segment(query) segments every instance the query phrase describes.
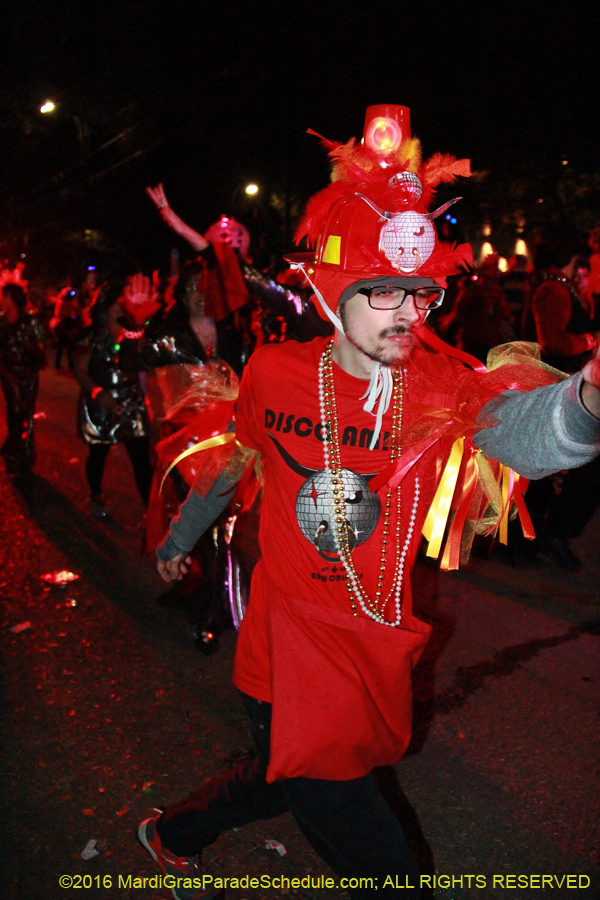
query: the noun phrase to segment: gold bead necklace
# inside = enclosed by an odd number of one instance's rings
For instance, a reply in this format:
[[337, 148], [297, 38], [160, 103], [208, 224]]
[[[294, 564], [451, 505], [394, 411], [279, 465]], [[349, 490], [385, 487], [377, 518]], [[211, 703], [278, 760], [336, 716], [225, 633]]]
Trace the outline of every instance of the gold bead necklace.
[[[383, 598], [383, 588], [386, 570], [391, 516], [392, 512], [392, 488], [388, 485], [384, 514], [382, 547], [377, 586], [374, 599], [369, 596], [361, 584], [351, 556], [350, 536], [353, 532], [346, 516], [345, 490], [341, 460], [337, 409], [332, 361], [333, 340], [326, 347], [322, 355], [319, 367], [319, 388], [321, 419], [326, 426], [323, 443], [325, 468], [329, 476], [332, 530], [337, 550], [346, 572], [349, 597], [354, 615], [359, 616], [358, 606], [369, 617], [383, 624], [399, 627], [402, 616], [402, 586], [404, 567], [414, 528], [419, 499], [419, 480], [415, 480], [415, 496], [407, 536], [402, 549], [400, 545], [401, 515], [401, 493], [399, 485], [396, 491], [395, 516], [396, 517], [394, 575], [389, 592]], [[393, 395], [392, 430], [390, 442], [390, 460], [394, 460], [401, 455], [400, 443], [403, 405], [403, 371], [399, 369], [393, 372]], [[395, 620], [391, 622], [385, 619], [385, 608], [393, 597], [395, 601]]]

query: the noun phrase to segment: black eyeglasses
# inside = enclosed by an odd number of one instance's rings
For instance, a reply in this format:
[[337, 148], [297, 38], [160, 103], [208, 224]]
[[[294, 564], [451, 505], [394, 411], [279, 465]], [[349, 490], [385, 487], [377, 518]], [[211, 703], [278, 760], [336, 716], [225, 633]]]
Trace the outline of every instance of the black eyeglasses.
[[367, 296], [370, 307], [379, 310], [393, 310], [401, 307], [408, 295], [412, 296], [416, 308], [420, 310], [431, 310], [439, 307], [443, 302], [445, 291], [438, 287], [424, 287], [407, 289], [391, 286], [380, 285], [370, 288], [360, 288], [357, 293]]

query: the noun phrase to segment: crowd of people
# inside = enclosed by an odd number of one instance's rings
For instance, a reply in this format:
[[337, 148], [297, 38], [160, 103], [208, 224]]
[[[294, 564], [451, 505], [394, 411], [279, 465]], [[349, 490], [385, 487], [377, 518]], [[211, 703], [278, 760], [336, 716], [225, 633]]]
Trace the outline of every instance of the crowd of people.
[[[251, 597], [239, 634], [234, 675], [257, 743], [257, 755], [139, 826], [139, 840], [165, 874], [175, 879], [174, 896], [180, 900], [217, 897], [217, 891], [204, 885], [199, 854], [223, 830], [290, 809], [312, 847], [340, 876], [381, 878], [379, 896], [392, 896], [385, 875], [405, 878], [407, 896], [418, 897], [418, 870], [401, 828], [370, 773], [374, 766], [398, 762], [410, 740], [411, 673], [431, 630], [413, 615], [408, 577], [424, 533], [430, 556], [442, 555], [442, 567], [452, 569], [467, 556], [475, 534], [506, 531], [513, 502], [527, 537], [533, 537], [523, 499], [523, 479], [533, 479], [529, 489], [539, 546], [572, 571], [582, 566], [568, 543], [588, 522], [600, 498], [600, 361], [597, 354], [600, 311], [589, 289], [590, 259], [555, 235], [540, 241], [528, 279], [517, 278], [518, 260], [503, 285], [494, 256], [467, 273], [470, 247], [441, 244], [430, 222], [450, 205], [427, 211], [438, 183], [470, 174], [469, 162], [438, 154], [423, 163], [419, 143], [408, 134], [405, 107], [386, 108], [386, 117], [365, 128], [364, 143], [327, 143], [336, 177], [310, 204], [297, 230], [316, 250], [293, 261], [300, 274], [284, 276], [286, 287], [248, 265], [245, 228], [225, 217], [203, 236], [176, 216], [161, 185], [147, 192], [165, 221], [197, 254], [173, 284], [137, 273], [122, 283], [104, 283], [88, 305], [73, 286], [61, 290], [51, 322], [57, 369], [64, 353], [82, 391], [78, 414], [81, 437], [89, 447], [86, 465], [91, 516], [107, 517], [101, 477], [112, 444], [124, 442], [147, 514], [146, 546], [158, 556], [158, 572], [174, 585], [189, 576], [194, 549], [219, 518], [247, 510], [262, 489], [260, 539], [262, 554], [254, 572]], [[2, 290], [0, 349], [9, 434], [2, 450], [8, 473], [24, 476], [34, 463], [33, 414], [45, 343], [22, 286], [7, 278]], [[316, 593], [315, 582], [333, 563], [341, 574]], [[449, 277], [459, 276], [450, 309], [441, 311]], [[352, 898], [373, 895], [357, 888]]]
[[[165, 366], [202, 366], [213, 357], [227, 364], [239, 379], [252, 353], [265, 343], [311, 339], [332, 330], [310, 303], [311, 287], [301, 274], [283, 265], [275, 279], [257, 271], [249, 262], [250, 234], [232, 218], [223, 217], [203, 236], [184, 223], [170, 207], [162, 185], [147, 191], [168, 226], [186, 240], [198, 256], [185, 264], [179, 277], [132, 275], [128, 280], [95, 287], [95, 275], [78, 288], [68, 284], [36, 305], [28, 298], [22, 265], [0, 271], [2, 306], [0, 325], [1, 379], [6, 402], [8, 434], [2, 450], [8, 475], [25, 475], [35, 462], [33, 418], [40, 369], [50, 360], [56, 371], [73, 373], [82, 389], [78, 412], [79, 433], [89, 448], [86, 465], [90, 513], [99, 520], [109, 515], [102, 489], [102, 475], [111, 444], [123, 441], [131, 461], [136, 485], [146, 508], [149, 502], [157, 445], [174, 426], [165, 424], [165, 392], [172, 407], [177, 402], [163, 370]], [[600, 248], [597, 230], [577, 246], [572, 236], [552, 228], [540, 234], [531, 249], [531, 257], [513, 256], [505, 273], [499, 269], [499, 256], [492, 252], [472, 271], [452, 278], [445, 305], [431, 315], [430, 325], [446, 342], [485, 362], [491, 349], [516, 340], [538, 343], [543, 362], [569, 375], [580, 370], [591, 357], [600, 327]], [[563, 567], [576, 572], [582, 567], [569, 542], [581, 535], [600, 500], [600, 466], [596, 461], [579, 471], [559, 473], [529, 486], [528, 503], [537, 539], [525, 542], [516, 528], [511, 543], [512, 561], [529, 561], [540, 552], [549, 554]], [[179, 475], [175, 469], [164, 497], [156, 500], [162, 510], [150, 520], [147, 547], [155, 546], [186, 491], [172, 487]], [[120, 352], [122, 334], [133, 317], [142, 315], [143, 339], [134, 360], [130, 344]]]

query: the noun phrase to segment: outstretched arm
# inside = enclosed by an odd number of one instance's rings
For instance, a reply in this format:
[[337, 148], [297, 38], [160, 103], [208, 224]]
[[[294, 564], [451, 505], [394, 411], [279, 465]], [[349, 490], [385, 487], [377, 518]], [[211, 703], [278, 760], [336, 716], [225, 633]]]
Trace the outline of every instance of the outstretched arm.
[[582, 370], [582, 374], [584, 381], [581, 394], [583, 404], [591, 414], [600, 419], [600, 343], [596, 350], [595, 357], [586, 364]]
[[479, 424], [493, 426], [474, 432], [474, 444], [487, 455], [509, 466], [526, 478], [538, 479], [563, 469], [577, 468], [589, 462], [600, 454], [600, 393], [588, 379], [597, 373], [597, 367], [587, 371], [582, 372], [564, 381], [528, 392], [509, 390], [490, 401], [484, 406], [478, 418]]
[[194, 249], [200, 252], [209, 246], [209, 242], [200, 234], [187, 225], [170, 207], [161, 182], [155, 188], [147, 187], [146, 192], [159, 211], [166, 224], [189, 243]]

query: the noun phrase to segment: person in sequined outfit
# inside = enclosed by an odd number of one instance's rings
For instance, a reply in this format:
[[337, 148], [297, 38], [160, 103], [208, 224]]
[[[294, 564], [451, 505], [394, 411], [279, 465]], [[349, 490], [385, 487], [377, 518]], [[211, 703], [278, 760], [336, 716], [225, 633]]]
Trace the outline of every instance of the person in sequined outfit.
[[0, 451], [5, 461], [5, 467], [8, 474], [25, 474], [30, 471], [35, 461], [33, 419], [39, 383], [39, 371], [46, 363], [41, 332], [36, 317], [26, 311], [27, 301], [26, 294], [20, 285], [8, 283], [1, 290], [0, 337], [0, 378], [5, 398], [8, 433]]
[[103, 288], [92, 310], [92, 324], [80, 338], [73, 355], [74, 373], [82, 389], [78, 410], [78, 423], [81, 436], [90, 449], [86, 463], [86, 474], [90, 491], [89, 510], [95, 518], [102, 518], [108, 515], [101, 489], [105, 463], [112, 445], [123, 442], [132, 463], [136, 485], [143, 503], [147, 507], [152, 479], [152, 468], [149, 457], [148, 424], [143, 395], [137, 371], [122, 371], [118, 357], [123, 331], [121, 321], [123, 310], [119, 301], [122, 294], [122, 284], [109, 284]]

